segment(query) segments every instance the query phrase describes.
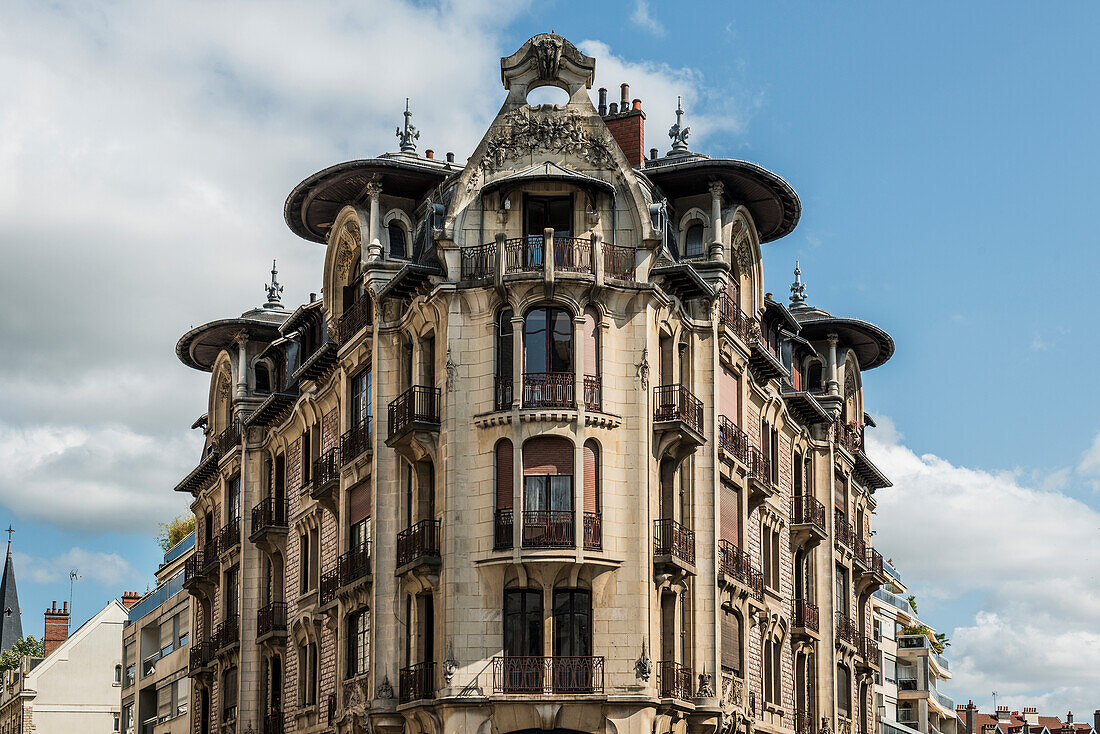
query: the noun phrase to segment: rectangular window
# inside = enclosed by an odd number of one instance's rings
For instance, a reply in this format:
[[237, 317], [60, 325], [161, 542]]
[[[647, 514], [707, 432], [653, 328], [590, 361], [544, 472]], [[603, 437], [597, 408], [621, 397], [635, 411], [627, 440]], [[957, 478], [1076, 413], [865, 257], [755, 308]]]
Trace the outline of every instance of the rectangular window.
[[737, 615], [728, 611], [721, 611], [721, 618], [722, 668], [740, 675], [741, 646], [741, 628], [740, 621]]
[[226, 492], [227, 499], [226, 506], [226, 520], [227, 524], [239, 523], [241, 516], [241, 494], [240, 479], [239, 475], [234, 477], [229, 481]]
[[369, 645], [370, 623], [369, 610], [361, 610], [348, 616], [348, 666], [347, 673], [348, 677], [353, 677], [367, 672], [369, 663]]
[[352, 378], [352, 390], [351, 423], [354, 428], [370, 423], [372, 415], [372, 373], [369, 368], [361, 371]]
[[547, 510], [552, 511], [572, 511], [573, 507], [572, 475], [539, 475], [524, 477], [525, 501], [525, 509], [531, 511]]
[[525, 204], [524, 234], [530, 238], [541, 238], [546, 228], [553, 228], [555, 237], [568, 237], [572, 235], [572, 202], [571, 197], [544, 197], [526, 196]]
[[543, 617], [542, 594], [539, 590], [519, 589], [513, 589], [505, 591], [504, 608], [504, 655], [512, 657], [543, 657]]
[[308, 532], [299, 535], [299, 581], [300, 593], [304, 594], [308, 592], [310, 588], [309, 581], [310, 535]]
[[845, 616], [849, 615], [848, 571], [845, 567], [838, 564], [836, 568], [835, 589], [835, 603], [837, 611], [841, 614]]
[[586, 657], [591, 655], [591, 596], [589, 591], [582, 589], [556, 589], [553, 595], [553, 628], [554, 634], [553, 651], [554, 657]]
[[237, 616], [239, 608], [239, 570], [236, 566], [226, 571], [223, 589], [224, 593], [225, 619], [231, 619]]

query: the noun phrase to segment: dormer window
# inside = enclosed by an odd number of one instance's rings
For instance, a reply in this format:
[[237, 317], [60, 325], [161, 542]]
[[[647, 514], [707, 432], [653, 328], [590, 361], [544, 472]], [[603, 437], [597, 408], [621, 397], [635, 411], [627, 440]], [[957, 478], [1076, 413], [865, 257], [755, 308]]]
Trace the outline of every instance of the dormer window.
[[689, 258], [702, 257], [704, 254], [704, 226], [700, 223], [695, 223], [688, 227], [685, 233], [684, 246], [684, 257]]

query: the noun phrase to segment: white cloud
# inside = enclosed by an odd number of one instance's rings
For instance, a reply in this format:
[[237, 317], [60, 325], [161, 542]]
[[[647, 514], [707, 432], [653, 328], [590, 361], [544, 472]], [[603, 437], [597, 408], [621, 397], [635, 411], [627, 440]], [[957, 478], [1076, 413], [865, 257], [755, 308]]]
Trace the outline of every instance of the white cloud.
[[1087, 477], [1095, 477], [1100, 476], [1100, 432], [1094, 438], [1090, 446], [1081, 456], [1077, 466], [1078, 473]]
[[910, 589], [929, 606], [955, 609], [964, 594], [976, 599], [977, 611], [951, 631], [952, 647], [949, 652], [954, 678], [949, 688], [961, 697], [976, 699], [994, 689], [1004, 696], [1019, 696], [1020, 705], [1038, 705], [1062, 711], [1096, 706], [1088, 695], [1100, 689], [1100, 631], [1100, 588], [1097, 584], [1100, 511], [1058, 490], [1067, 483], [1064, 471], [1041, 487], [1028, 486], [1018, 473], [976, 470], [954, 465], [932, 454], [918, 455], [905, 445], [889, 418], [876, 418], [880, 427], [868, 433], [869, 453], [896, 485], [879, 493], [876, 544], [897, 562]]
[[647, 0], [636, 0], [635, 8], [631, 16], [631, 20], [634, 24], [651, 33], [658, 36], [665, 36], [666, 30], [662, 24], [652, 16], [651, 10]]
[[138, 580], [140, 577], [130, 563], [117, 554], [92, 551], [77, 547], [73, 547], [68, 551], [52, 558], [42, 558], [18, 552], [13, 553], [17, 571], [17, 577], [20, 581], [43, 585], [56, 584], [63, 581], [68, 582], [70, 571], [77, 570], [81, 578], [95, 581], [107, 586], [116, 587], [125, 582]]

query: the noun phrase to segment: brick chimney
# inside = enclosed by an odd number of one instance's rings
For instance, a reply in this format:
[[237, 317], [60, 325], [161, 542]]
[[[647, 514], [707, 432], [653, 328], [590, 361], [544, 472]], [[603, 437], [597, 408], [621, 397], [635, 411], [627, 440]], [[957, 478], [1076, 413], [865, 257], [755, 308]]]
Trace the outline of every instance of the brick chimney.
[[44, 652], [47, 656], [58, 647], [67, 639], [69, 631], [69, 611], [67, 607], [67, 602], [63, 602], [63, 607], [59, 610], [54, 601], [50, 609], [46, 610], [44, 614], [44, 633], [43, 638]]
[[123, 593], [121, 600], [122, 604], [128, 609], [132, 608], [141, 598], [141, 595], [135, 592], [129, 591]]
[[995, 718], [998, 723], [1005, 723], [1011, 721], [1011, 716], [1009, 708], [1006, 706], [998, 706], [996, 710]]
[[979, 734], [975, 730], [977, 707], [971, 699], [966, 706], [964, 718], [966, 729], [969, 734]]
[[644, 165], [645, 158], [644, 135], [644, 123], [645, 117], [640, 99], [629, 99], [629, 84], [623, 83], [621, 87], [621, 97], [617, 107], [613, 102], [607, 114], [603, 113], [603, 101], [606, 97], [606, 90], [600, 89], [600, 110], [608, 129], [624, 153], [630, 165], [635, 167]]
[[1030, 725], [1038, 725], [1039, 721], [1039, 716], [1037, 711], [1037, 707], [1023, 707], [1023, 718], [1026, 723]]
[[1094, 711], [1094, 721], [1093, 728], [1095, 733], [1100, 734], [1100, 709]]

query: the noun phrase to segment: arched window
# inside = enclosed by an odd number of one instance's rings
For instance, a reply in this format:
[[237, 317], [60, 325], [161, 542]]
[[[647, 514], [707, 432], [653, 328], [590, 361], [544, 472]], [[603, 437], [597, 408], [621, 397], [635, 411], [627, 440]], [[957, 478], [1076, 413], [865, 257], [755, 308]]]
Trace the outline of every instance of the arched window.
[[408, 259], [407, 237], [404, 229], [398, 222], [394, 221], [388, 225], [388, 231], [390, 254], [390, 258], [404, 259]]
[[524, 502], [523, 513], [523, 547], [574, 547], [573, 463], [574, 459], [573, 445], [563, 437], [539, 437], [527, 441], [523, 447]]
[[514, 457], [512, 441], [502, 438], [495, 446], [495, 496], [494, 549], [507, 549], [513, 547], [513, 503], [514, 481]]
[[598, 411], [602, 409], [601, 358], [600, 349], [599, 315], [595, 308], [588, 306], [584, 312], [584, 396], [586, 409]]
[[258, 393], [269, 393], [271, 390], [271, 379], [270, 372], [266, 364], [262, 363], [258, 363], [255, 367], [255, 391]]
[[589, 549], [602, 549], [602, 535], [600, 483], [600, 450], [596, 440], [590, 439], [583, 444], [583, 513], [584, 548]]
[[765, 702], [780, 704], [782, 696], [781, 678], [782, 674], [782, 644], [778, 641], [771, 638], [764, 641], [763, 656], [764, 671], [763, 676]]
[[823, 390], [822, 377], [822, 364], [818, 361], [813, 361], [807, 369], [806, 384], [808, 390], [816, 392]]
[[528, 312], [524, 321], [524, 389], [523, 402], [526, 407], [573, 407], [575, 403], [573, 384], [573, 330], [572, 317], [565, 309], [554, 307], [539, 307]]
[[495, 379], [495, 410], [501, 410], [509, 408], [513, 405], [513, 368], [514, 360], [513, 341], [512, 310], [507, 308], [501, 310], [497, 317], [496, 332]]
[[704, 255], [704, 227], [702, 223], [696, 222], [686, 229], [684, 241], [684, 256], [687, 258], [700, 257]]

